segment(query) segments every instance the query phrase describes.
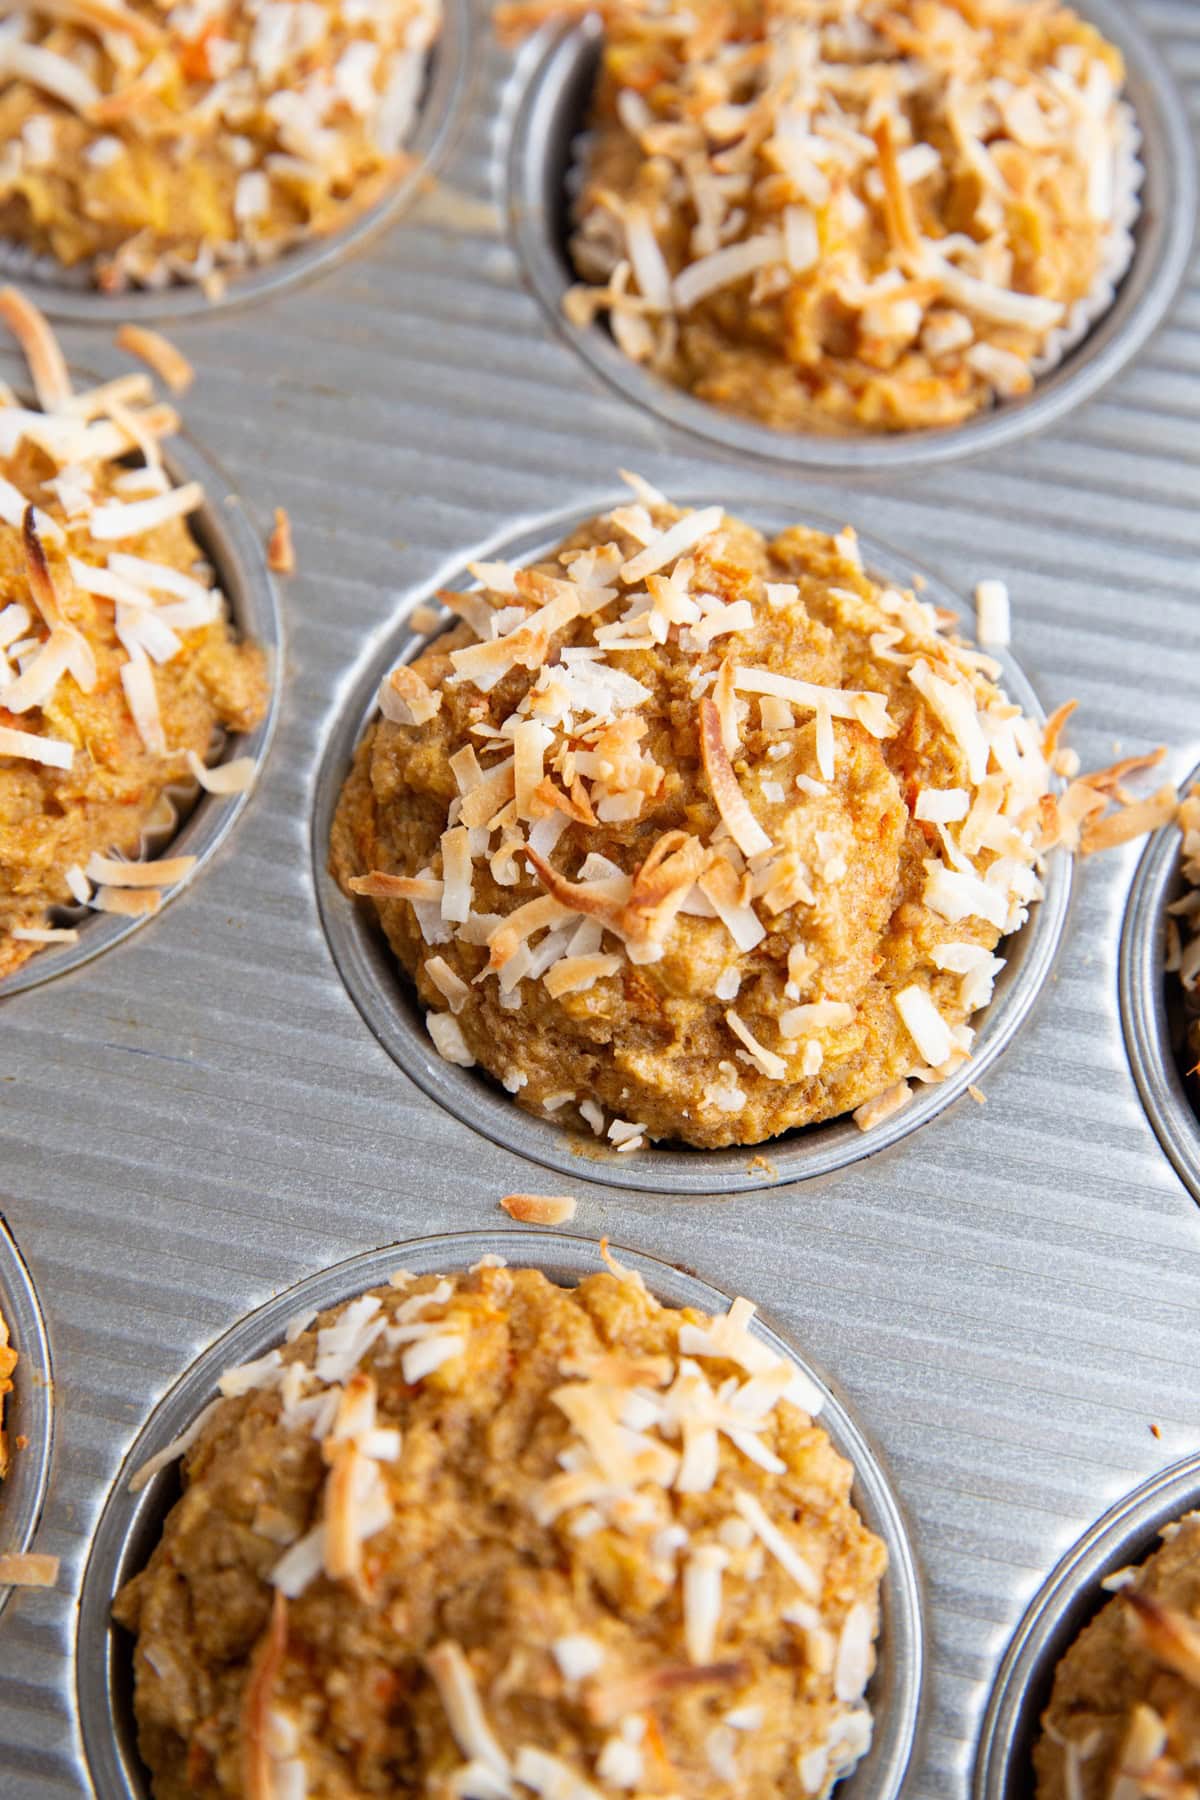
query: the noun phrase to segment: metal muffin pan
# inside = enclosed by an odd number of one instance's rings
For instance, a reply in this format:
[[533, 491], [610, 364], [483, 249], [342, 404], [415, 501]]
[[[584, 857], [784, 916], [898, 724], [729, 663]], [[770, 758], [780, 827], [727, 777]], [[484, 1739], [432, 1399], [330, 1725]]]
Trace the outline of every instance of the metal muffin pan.
[[204, 317], [231, 308], [271, 300], [293, 286], [321, 275], [342, 258], [355, 253], [397, 220], [440, 166], [470, 91], [473, 23], [470, 0], [443, 0], [444, 26], [429, 54], [426, 84], [415, 126], [404, 150], [411, 162], [375, 202], [332, 231], [245, 272], [228, 271], [226, 292], [212, 302], [197, 285], [181, 282], [159, 289], [136, 289], [112, 296], [96, 288], [86, 267], [67, 269], [48, 254], [38, 254], [10, 240], [0, 239], [0, 277], [26, 285], [43, 310], [54, 320], [113, 328], [127, 321], [162, 322]]
[[[281, 622], [275, 589], [265, 561], [260, 525], [250, 519], [239, 497], [229, 490], [229, 478], [187, 435], [181, 434], [164, 447], [164, 462], [174, 485], [199, 480], [205, 489], [204, 504], [188, 521], [202, 552], [213, 568], [228, 602], [231, 620], [239, 635], [257, 643], [266, 651], [269, 701], [263, 720], [252, 732], [224, 734], [219, 761], [250, 755], [259, 765], [267, 753], [278, 714], [283, 654]], [[155, 921], [162, 913], [129, 917], [71, 908], [63, 910], [80, 931], [77, 942], [61, 946], [48, 945], [0, 983], [0, 1000], [68, 973]], [[185, 881], [163, 895], [164, 908], [200, 876], [204, 866], [229, 836], [255, 790], [226, 797], [207, 793], [190, 784], [171, 790], [178, 796], [180, 823], [157, 848], [174, 855], [194, 855], [198, 862]]]
[[[128, 1492], [129, 1477], [147, 1458], [173, 1441], [215, 1394], [218, 1376], [229, 1366], [253, 1359], [280, 1342], [291, 1316], [331, 1306], [384, 1283], [393, 1269], [406, 1268], [418, 1275], [462, 1271], [487, 1253], [502, 1253], [513, 1266], [534, 1266], [565, 1287], [603, 1269], [597, 1242], [572, 1235], [523, 1230], [452, 1233], [384, 1247], [323, 1271], [261, 1307], [205, 1352], [154, 1412], [128, 1454], [97, 1527], [81, 1593], [77, 1666], [79, 1711], [88, 1765], [97, 1800], [148, 1796], [149, 1789], [137, 1750], [132, 1708], [131, 1639], [109, 1621], [113, 1599], [120, 1586], [144, 1565], [180, 1488], [178, 1468], [162, 1471], [134, 1496]], [[867, 1694], [877, 1722], [872, 1746], [853, 1778], [838, 1790], [848, 1800], [898, 1800], [918, 1731], [925, 1652], [920, 1581], [902, 1512], [887, 1475], [843, 1402], [794, 1342], [756, 1320], [756, 1334], [810, 1377], [825, 1397], [820, 1423], [857, 1472], [853, 1498], [865, 1522], [886, 1544], [890, 1563], [883, 1584], [879, 1667]], [[614, 1247], [620, 1260], [640, 1275], [664, 1304], [721, 1313], [733, 1298], [691, 1273], [621, 1247]]]
[[[1168, 907], [1182, 892], [1180, 861], [1181, 835], [1171, 826], [1155, 834], [1144, 851], [1129, 900], [1122, 937], [1120, 972], [1122, 1012], [1130, 1062], [1147, 1112], [1164, 1150], [1195, 1198], [1200, 1202], [1200, 1120], [1187, 1092], [1183, 1074], [1181, 996], [1178, 981], [1164, 975]], [[1200, 777], [1200, 768], [1184, 780], [1183, 787], [1189, 790]]]
[[[578, 1196], [577, 1224], [751, 1296], [835, 1381], [901, 1495], [925, 1583], [929, 1697], [903, 1800], [967, 1800], [981, 1720], [1007, 1643], [1046, 1573], [1110, 1503], [1200, 1446], [1200, 1212], [1147, 1122], [1125, 1050], [1116, 957], [1137, 845], [1078, 869], [1070, 922], [1042, 1001], [982, 1082], [986, 1106], [965, 1100], [876, 1159], [860, 1159], [829, 1176], [723, 1198], [616, 1188], [607, 1165], [581, 1156], [567, 1179], [486, 1138], [425, 1096], [364, 1024], [331, 958], [313, 887], [312, 822], [324, 757], [363, 673], [396, 637], [402, 607], [505, 539], [549, 541], [559, 520], [610, 501], [619, 467], [634, 467], [670, 495], [709, 493], [763, 515], [851, 520], [964, 595], [993, 574], [1012, 588], [1015, 653], [1048, 709], [1078, 697], [1071, 738], [1088, 768], [1165, 741], [1174, 778], [1199, 762], [1200, 270], [1194, 264], [1166, 324], [1098, 395], [1019, 442], [929, 467], [804, 472], [699, 438], [631, 402], [578, 358], [528, 289], [506, 214], [512, 129], [539, 45], [514, 60], [491, 41], [481, 0], [473, 28], [478, 80], [435, 189], [394, 230], [265, 305], [176, 322], [171, 333], [198, 369], [186, 420], [260, 517], [284, 504], [295, 525], [299, 572], [281, 587], [289, 650], [276, 737], [248, 813], [215, 866], [116, 953], [3, 1003], [0, 1039], [0, 1199], [37, 1282], [55, 1357], [53, 1472], [33, 1546], [63, 1558], [58, 1589], [15, 1594], [0, 1618], [0, 1782], [6, 1800], [83, 1800], [91, 1791], [77, 1714], [77, 1601], [97, 1522], [138, 1432], [200, 1354], [275, 1294], [368, 1248], [441, 1231], [501, 1228], [500, 1194], [557, 1187]], [[1200, 116], [1200, 15], [1191, 0], [1130, 0], [1128, 12], [1147, 28]], [[71, 359], [106, 375], [128, 365], [81, 323], [63, 332]], [[1164, 211], [1190, 189], [1189, 153], [1180, 152]], [[0, 354], [0, 375], [20, 383], [20, 361]]]
[[[907, 1107], [866, 1132], [847, 1116], [753, 1146], [711, 1151], [653, 1145], [625, 1156], [602, 1142], [522, 1110], [490, 1075], [448, 1063], [435, 1052], [413, 984], [399, 967], [370, 903], [352, 900], [342, 892], [328, 870], [330, 832], [339, 794], [366, 724], [376, 716], [379, 681], [397, 662], [414, 660], [432, 639], [412, 632], [411, 612], [435, 598], [433, 589], [405, 597], [403, 614], [360, 672], [323, 752], [313, 822], [314, 879], [323, 923], [335, 961], [359, 1010], [388, 1052], [425, 1093], [487, 1138], [543, 1166], [574, 1178], [583, 1159], [615, 1187], [662, 1193], [730, 1194], [822, 1176], [886, 1150], [963, 1098], [1018, 1032], [1051, 972], [1070, 906], [1072, 859], [1056, 854], [1048, 858], [1044, 899], [1032, 908], [1027, 924], [998, 948], [1008, 961], [991, 1004], [972, 1021], [979, 1034], [971, 1061], [946, 1082], [920, 1089]], [[593, 505], [544, 522], [535, 533], [491, 545], [486, 555], [519, 565], [538, 560], [600, 509]], [[729, 502], [727, 491], [672, 495], [678, 503], [700, 507], [721, 501], [771, 537], [797, 521], [785, 511]], [[886, 584], [909, 586], [916, 575], [912, 561], [859, 536], [868, 571]], [[1044, 718], [1037, 697], [1013, 656], [1000, 650], [1001, 686], [1031, 717]], [[964, 634], [974, 637], [971, 609], [942, 583], [925, 575], [922, 597], [957, 614]], [[463, 589], [478, 585], [465, 567], [439, 586]], [[803, 522], [836, 534], [846, 521], [806, 515]], [[610, 496], [609, 505], [620, 505], [627, 492]]]
[[974, 1800], [1026, 1800], [1033, 1787], [1032, 1751], [1040, 1732], [1040, 1720], [1051, 1694], [1056, 1667], [1079, 1633], [1113, 1596], [1099, 1585], [1105, 1577], [1128, 1565], [1141, 1563], [1158, 1547], [1163, 1527], [1200, 1505], [1200, 1455], [1161, 1472], [1111, 1509], [1065, 1556], [1028, 1608], [1004, 1659], [982, 1729], [973, 1790]]
[[1194, 229], [1196, 186], [1187, 114], [1152, 42], [1120, 0], [1077, 0], [1076, 8], [1120, 48], [1127, 62], [1127, 95], [1137, 116], [1145, 172], [1133, 262], [1108, 313], [1024, 401], [1009, 402], [956, 428], [876, 436], [788, 433], [739, 416], [691, 396], [635, 363], [620, 350], [604, 323], [575, 327], [563, 316], [562, 299], [575, 278], [566, 244], [570, 233], [568, 182], [575, 142], [584, 130], [600, 59], [601, 30], [597, 22], [549, 35], [539, 59], [530, 52], [508, 162], [508, 206], [511, 225], [528, 281], [553, 324], [592, 369], [626, 397], [672, 426], [729, 451], [790, 466], [895, 471], [993, 450], [1066, 418], [1134, 357], [1170, 306], [1186, 268]]
[[[40, 1518], [50, 1475], [53, 1432], [53, 1383], [49, 1342], [36, 1289], [11, 1233], [0, 1217], [0, 1315], [7, 1324], [10, 1344], [19, 1353], [11, 1392], [4, 1401], [4, 1426], [9, 1448], [9, 1475], [0, 1486], [0, 1554], [20, 1553], [28, 1549]], [[0, 1583], [0, 1610], [10, 1599], [15, 1590]]]

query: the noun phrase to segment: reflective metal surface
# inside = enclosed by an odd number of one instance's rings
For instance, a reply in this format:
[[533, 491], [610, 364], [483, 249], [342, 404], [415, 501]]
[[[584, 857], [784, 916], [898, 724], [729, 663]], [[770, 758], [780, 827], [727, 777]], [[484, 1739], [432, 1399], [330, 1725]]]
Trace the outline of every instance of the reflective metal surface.
[[[886, 1152], [818, 1179], [704, 1197], [616, 1187], [607, 1164], [575, 1157], [569, 1179], [480, 1134], [410, 1080], [364, 1022], [333, 962], [313, 887], [312, 821], [324, 758], [413, 596], [447, 581], [486, 545], [553, 536], [556, 521], [609, 500], [619, 467], [633, 467], [670, 494], [711, 493], [779, 517], [848, 520], [964, 596], [988, 574], [1011, 584], [1015, 654], [1048, 711], [1078, 697], [1071, 738], [1089, 768], [1164, 742], [1177, 780], [1200, 761], [1200, 282], [1195, 261], [1168, 317], [1130, 365], [1039, 433], [928, 467], [807, 472], [699, 438], [625, 398], [574, 352], [529, 291], [506, 215], [512, 126], [541, 44], [515, 60], [492, 43], [481, 12], [474, 27], [475, 88], [436, 187], [359, 254], [255, 307], [175, 321], [171, 333], [200, 372], [185, 404], [188, 423], [260, 523], [280, 504], [292, 515], [300, 565], [281, 593], [288, 646], [276, 739], [247, 810], [210, 865], [150, 926], [81, 968], [0, 1004], [0, 1189], [2, 1208], [34, 1276], [54, 1350], [56, 1448], [35, 1548], [63, 1557], [58, 1589], [14, 1595], [0, 1617], [0, 1787], [6, 1800], [81, 1800], [90, 1792], [77, 1720], [76, 1625], [80, 1583], [98, 1519], [133, 1440], [199, 1355], [271, 1296], [351, 1255], [432, 1232], [496, 1228], [500, 1194], [549, 1187], [578, 1195], [578, 1230], [612, 1237], [754, 1298], [836, 1383], [901, 1495], [926, 1583], [930, 1644], [926, 1729], [908, 1775], [904, 1800], [966, 1800], [982, 1715], [1006, 1645], [1048, 1570], [1113, 1501], [1200, 1446], [1200, 1211], [1148, 1122], [1129, 1062], [1118, 1001], [1117, 949], [1138, 846], [1081, 865], [1061, 951], [1038, 1005], [981, 1082], [986, 1106], [966, 1098]], [[1189, 0], [1131, 0], [1120, 11], [1155, 34], [1194, 119], [1200, 106], [1200, 10]], [[67, 326], [70, 356], [106, 375], [125, 367], [102, 330]], [[1183, 150], [1169, 179], [1189, 183]]]

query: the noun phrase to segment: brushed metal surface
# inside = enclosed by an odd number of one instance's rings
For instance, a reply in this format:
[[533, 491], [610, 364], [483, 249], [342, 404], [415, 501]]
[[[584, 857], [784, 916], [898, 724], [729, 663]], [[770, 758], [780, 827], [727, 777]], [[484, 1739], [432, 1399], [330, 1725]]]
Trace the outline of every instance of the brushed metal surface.
[[553, 325], [587, 362], [617, 390], [678, 428], [746, 456], [793, 466], [891, 470], [938, 463], [1000, 447], [1061, 419], [1110, 379], [1142, 346], [1170, 304], [1187, 264], [1194, 229], [1196, 191], [1186, 111], [1162, 61], [1128, 6], [1117, 0], [1080, 0], [1077, 9], [1092, 19], [1123, 52], [1127, 70], [1126, 93], [1137, 117], [1145, 179], [1141, 193], [1134, 262], [1114, 305], [1083, 344], [1042, 380], [1026, 401], [1003, 404], [958, 428], [864, 437], [785, 432], [720, 411], [667, 383], [622, 354], [604, 323], [578, 327], [566, 322], [561, 302], [574, 277], [566, 247], [570, 227], [562, 197], [573, 162], [573, 144], [584, 126], [599, 56], [599, 23], [551, 34], [540, 61], [531, 54], [511, 141], [508, 170], [508, 208], [512, 232], [530, 281]]
[[[71, 975], [3, 1001], [0, 1041], [0, 1180], [4, 1212], [35, 1278], [55, 1354], [54, 1474], [34, 1545], [64, 1559], [56, 1592], [15, 1594], [0, 1617], [0, 1767], [5, 1800], [80, 1800], [88, 1791], [76, 1718], [73, 1659], [80, 1576], [103, 1501], [144, 1420], [201, 1351], [271, 1295], [341, 1259], [409, 1236], [494, 1225], [499, 1194], [542, 1185], [533, 1164], [479, 1136], [409, 1082], [363, 1022], [334, 967], [315, 903], [309, 839], [321, 750], [408, 594], [450, 577], [480, 547], [607, 498], [623, 465], [671, 492], [744, 492], [747, 465], [621, 398], [565, 344], [528, 288], [504, 222], [507, 150], [525, 74], [477, 28], [477, 86], [437, 189], [366, 250], [260, 306], [178, 321], [172, 333], [200, 371], [186, 417], [262, 529], [274, 504], [292, 512], [300, 569], [282, 592], [288, 656], [275, 745], [247, 810], [200, 880], [147, 928]], [[615, 1189], [594, 1163], [575, 1170], [579, 1230], [612, 1236], [752, 1296], [835, 1379], [902, 1496], [926, 1583], [931, 1641], [926, 1731], [904, 1800], [964, 1800], [986, 1700], [1007, 1642], [1047, 1571], [1111, 1503], [1200, 1444], [1200, 1213], [1147, 1122], [1126, 1054], [1116, 990], [1120, 926], [1139, 850], [1133, 845], [1079, 869], [1065, 945], [1041, 1004], [984, 1080], [985, 1108], [964, 1100], [887, 1153], [819, 1180], [707, 1200]], [[751, 484], [761, 507], [845, 518], [966, 594], [983, 575], [1004, 575], [1014, 595], [1015, 652], [1047, 708], [1079, 697], [1074, 740], [1087, 767], [1164, 741], [1176, 779], [1200, 762], [1200, 281], [1196, 261], [1167, 319], [1129, 367], [1047, 431], [943, 467], [822, 475], [764, 465]], [[1200, 108], [1200, 11], [1191, 0], [1130, 0], [1183, 90], [1193, 128]], [[100, 330], [66, 327], [70, 356], [106, 374], [124, 366]]]
[[[481, 1071], [450, 1065], [434, 1051], [414, 989], [401, 975], [372, 906], [344, 896], [328, 872], [328, 844], [338, 796], [365, 725], [376, 715], [380, 681], [399, 660], [412, 660], [430, 639], [412, 633], [411, 608], [434, 599], [430, 590], [405, 597], [403, 616], [360, 673], [321, 756], [313, 821], [313, 871], [322, 922], [337, 965], [357, 1006], [386, 1049], [426, 1094], [499, 1145], [574, 1178], [584, 1158], [610, 1185], [658, 1193], [727, 1194], [823, 1176], [887, 1150], [964, 1098], [1017, 1033], [1050, 975], [1068, 914], [1072, 860], [1059, 854], [1048, 859], [1044, 899], [1032, 908], [1027, 924], [999, 947], [1006, 962], [990, 1006], [973, 1021], [978, 1034], [970, 1061], [946, 1082], [917, 1088], [909, 1106], [865, 1132], [848, 1116], [773, 1139], [760, 1153], [744, 1147], [708, 1152], [656, 1144], [625, 1155], [603, 1142], [517, 1108], [499, 1084]], [[882, 583], [905, 587], [919, 574], [924, 600], [958, 614], [963, 632], [973, 638], [973, 609], [933, 577], [921, 575], [910, 560], [864, 536], [859, 543], [869, 571]], [[491, 545], [487, 556], [519, 565], [542, 559], [597, 510], [594, 505], [543, 521], [535, 533]], [[674, 492], [677, 502], [698, 507], [721, 502], [771, 537], [796, 521], [790, 512], [762, 507], [741, 479], [717, 492]], [[1001, 688], [1029, 714], [1044, 718], [1037, 696], [1011, 653], [998, 649]], [[805, 512], [805, 521], [833, 533], [845, 522]], [[443, 585], [462, 590], [477, 585], [465, 567]], [[605, 508], [628, 499], [628, 488], [607, 497]]]
[[[246, 1320], [197, 1362], [149, 1420], [118, 1477], [97, 1528], [81, 1594], [78, 1670], [79, 1709], [89, 1771], [98, 1800], [121, 1800], [130, 1792], [146, 1800], [149, 1791], [137, 1751], [131, 1699], [130, 1638], [110, 1623], [111, 1602], [122, 1584], [143, 1566], [179, 1488], [177, 1468], [162, 1471], [133, 1496], [127, 1480], [146, 1459], [171, 1443], [214, 1396], [223, 1369], [255, 1358], [281, 1342], [290, 1318], [325, 1308], [383, 1283], [400, 1267], [419, 1275], [460, 1271], [490, 1252], [503, 1254], [515, 1265], [537, 1267], [565, 1287], [604, 1267], [596, 1241], [564, 1233], [486, 1230], [427, 1237], [355, 1257], [277, 1297]], [[889, 1564], [881, 1592], [880, 1663], [867, 1694], [877, 1723], [870, 1751], [840, 1792], [848, 1800], [898, 1800], [918, 1730], [924, 1661], [924, 1637], [920, 1585], [904, 1519], [886, 1474], [828, 1379], [805, 1359], [803, 1349], [759, 1319], [753, 1329], [771, 1348], [801, 1368], [825, 1396], [820, 1421], [835, 1446], [856, 1468], [854, 1500], [866, 1522], [888, 1546]], [[696, 1276], [617, 1245], [616, 1253], [664, 1303], [721, 1314], [732, 1298]]]
[[1005, 1657], [983, 1725], [973, 1787], [974, 1800], [1025, 1800], [1032, 1790], [1032, 1754], [1043, 1709], [1049, 1701], [1056, 1664], [1086, 1624], [1113, 1596], [1099, 1585], [1105, 1577], [1130, 1564], [1140, 1563], [1157, 1548], [1162, 1527], [1195, 1508], [1200, 1497], [1200, 1457], [1194, 1456], [1157, 1475], [1111, 1509], [1064, 1557], [1028, 1608]]
[[[1171, 1017], [1170, 980], [1163, 973], [1166, 950], [1167, 908], [1182, 892], [1180, 861], [1181, 835], [1176, 827], [1157, 832], [1147, 845], [1137, 872], [1125, 916], [1121, 945], [1120, 984], [1122, 1016], [1130, 1062], [1146, 1111], [1163, 1147], [1194, 1197], [1200, 1202], [1200, 1131], [1195, 1110], [1185, 1087], [1173, 1025], [1182, 1037], [1182, 1025]], [[1185, 784], [1189, 789], [1200, 779], [1200, 770], [1193, 771]], [[1177, 979], [1173, 985], [1174, 995], [1182, 995]]]

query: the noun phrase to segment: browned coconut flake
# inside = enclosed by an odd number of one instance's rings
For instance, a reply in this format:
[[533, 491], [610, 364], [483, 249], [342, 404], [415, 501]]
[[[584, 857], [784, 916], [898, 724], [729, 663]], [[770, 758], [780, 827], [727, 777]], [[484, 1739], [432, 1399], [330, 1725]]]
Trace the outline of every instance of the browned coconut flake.
[[283, 507], [276, 507], [274, 514], [274, 523], [268, 539], [267, 556], [269, 568], [275, 573], [290, 574], [295, 571], [296, 563], [289, 515]]
[[574, 1217], [577, 1209], [577, 1202], [573, 1197], [526, 1194], [512, 1194], [502, 1198], [499, 1204], [510, 1216], [521, 1223], [552, 1226], [567, 1222]]
[[163, 334], [150, 328], [127, 323], [119, 327], [114, 340], [115, 344], [141, 360], [174, 393], [185, 393], [195, 379], [195, 370], [183, 353]]

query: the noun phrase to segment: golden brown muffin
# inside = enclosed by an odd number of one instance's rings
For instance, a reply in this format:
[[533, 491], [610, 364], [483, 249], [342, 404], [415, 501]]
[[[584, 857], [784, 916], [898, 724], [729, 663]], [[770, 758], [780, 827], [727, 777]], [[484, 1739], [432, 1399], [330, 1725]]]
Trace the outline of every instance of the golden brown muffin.
[[721, 1319], [661, 1306], [628, 1271], [592, 1276], [571, 1292], [493, 1258], [465, 1276], [405, 1277], [314, 1320], [285, 1348], [223, 1378], [225, 1393], [185, 1457], [183, 1490], [148, 1566], [118, 1597], [117, 1618], [135, 1632], [135, 1710], [157, 1800], [264, 1800], [269, 1794], [350, 1800], [369, 1794], [527, 1800], [533, 1795], [684, 1794], [693, 1800], [812, 1800], [858, 1760], [870, 1740], [869, 1683], [886, 1553], [851, 1504], [852, 1471], [811, 1416], [819, 1401], [807, 1381], [746, 1330], [755, 1309], [741, 1300]]
[[198, 484], [173, 489], [160, 461], [159, 441], [179, 424], [171, 408], [153, 403], [149, 377], [137, 375], [76, 395], [43, 319], [9, 289], [0, 306], [32, 351], [43, 410], [23, 407], [10, 392], [0, 395], [0, 975], [10, 973], [44, 944], [70, 939], [76, 928], [54, 924], [48, 909], [85, 903], [109, 912], [140, 913], [156, 909], [162, 885], [185, 877], [196, 859], [185, 857], [129, 866], [176, 819], [172, 790], [198, 781], [232, 792], [245, 768], [207, 772], [203, 766], [223, 732], [248, 732], [262, 719], [268, 700], [262, 650], [235, 638], [224, 597], [185, 520], [204, 500]]
[[448, 597], [464, 621], [382, 684], [383, 713], [362, 742], [336, 814], [331, 866], [348, 890], [371, 897], [397, 956], [416, 983], [437, 1048], [456, 1063], [480, 1063], [526, 1108], [636, 1146], [642, 1135], [706, 1146], [754, 1142], [867, 1105], [865, 1124], [908, 1098], [907, 1078], [938, 1081], [964, 1061], [973, 1041], [968, 1018], [988, 1000], [1002, 961], [991, 953], [1039, 895], [1039, 850], [1062, 834], [1039, 730], [996, 687], [997, 663], [948, 636], [933, 608], [871, 579], [851, 531], [834, 538], [798, 526], [771, 541], [717, 507], [685, 515], [643, 487], [644, 500], [592, 522], [534, 568], [480, 567], [483, 593]]
[[6, 18], [0, 26], [0, 134], [0, 236], [49, 253], [68, 266], [90, 261], [99, 284], [111, 290], [188, 278], [219, 291], [223, 271], [267, 261], [303, 238], [328, 232], [373, 201], [403, 163], [402, 149], [422, 90], [427, 52], [440, 27], [440, 0], [230, 0], [181, 0], [169, 9], [146, 0], [50, 0]]
[[[998, 0], [715, 0], [665, 10], [644, 0], [616, 0], [606, 9], [603, 60], [574, 208], [573, 262], [584, 283], [567, 296], [568, 316], [583, 324], [603, 310], [623, 351], [702, 399], [781, 429], [886, 432], [958, 424], [1000, 399], [1026, 394], [1061, 328], [1085, 329], [1080, 303], [1102, 304], [1133, 250], [1128, 228], [1136, 193], [1132, 115], [1120, 99], [1122, 57], [1067, 6]], [[547, 7], [518, 1], [501, 12], [511, 26]]]
[[1124, 1571], [1104, 1584], [1118, 1591], [1072, 1645], [1060, 1662], [1034, 1754], [1038, 1800], [1196, 1800], [1200, 1797], [1200, 1516], [1194, 1513], [1163, 1531], [1164, 1544], [1138, 1568]]

